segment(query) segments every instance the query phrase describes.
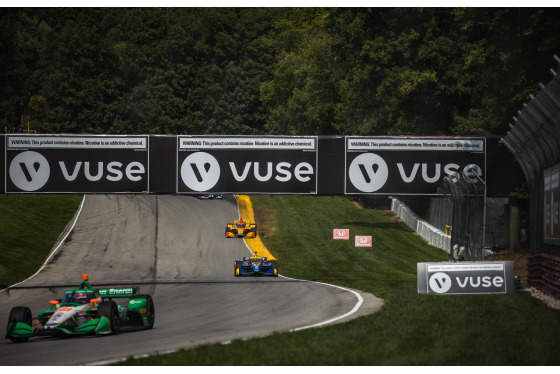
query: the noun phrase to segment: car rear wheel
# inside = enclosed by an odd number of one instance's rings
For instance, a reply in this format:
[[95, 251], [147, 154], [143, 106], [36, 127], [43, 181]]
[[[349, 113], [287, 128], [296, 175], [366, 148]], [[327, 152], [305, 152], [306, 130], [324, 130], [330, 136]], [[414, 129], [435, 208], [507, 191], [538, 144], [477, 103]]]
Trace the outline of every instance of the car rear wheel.
[[[12, 323], [24, 323], [32, 327], [32, 315], [30, 310], [28, 307], [18, 306], [12, 308], [10, 312], [8, 322], [8, 327]], [[26, 342], [30, 337], [9, 337], [14, 342]]]
[[278, 266], [276, 261], [269, 261], [271, 264], [271, 266], [274, 270], [274, 275], [272, 276], [277, 277], [278, 275]]
[[239, 264], [235, 263], [234, 268], [234, 276], [238, 277], [239, 276], [238, 271], [239, 267], [240, 268]]
[[146, 301], [146, 306], [147, 310], [146, 313], [148, 325], [147, 323], [146, 327], [150, 329], [154, 327], [153, 326], [155, 322], [155, 308], [153, 300], [151, 296], [152, 295], [145, 294], [141, 294], [139, 295], [135, 295], [130, 298], [131, 299], [145, 299]]
[[250, 231], [253, 235], [253, 238], [257, 237], [257, 226], [255, 225], [253, 226], [252, 226]]

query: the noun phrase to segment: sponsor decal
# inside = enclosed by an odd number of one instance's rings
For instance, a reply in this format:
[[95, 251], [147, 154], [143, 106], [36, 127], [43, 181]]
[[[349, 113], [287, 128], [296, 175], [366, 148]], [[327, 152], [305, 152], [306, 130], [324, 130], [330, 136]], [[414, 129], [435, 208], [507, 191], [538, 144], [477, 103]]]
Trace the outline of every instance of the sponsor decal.
[[63, 192], [79, 193], [122, 192], [148, 192], [148, 138], [135, 136], [123, 137], [89, 136], [45, 136], [39, 135], [13, 136], [7, 135], [6, 161], [8, 168], [8, 177], [6, 181], [6, 192], [58, 193]]
[[372, 153], [363, 153], [356, 157], [350, 164], [349, 175], [351, 183], [358, 189], [363, 192], [375, 192], [385, 185], [388, 178], [389, 171], [386, 163], [379, 155]]
[[221, 136], [195, 137], [179, 136], [178, 141], [177, 170], [177, 193], [282, 193], [315, 194], [317, 190], [317, 137], [265, 137]]
[[452, 283], [452, 279], [448, 274], [441, 272], [437, 272], [430, 277], [429, 282], [429, 286], [432, 291], [439, 294], [445, 293], [449, 291], [451, 287]]
[[355, 247], [372, 247], [372, 236], [355, 236]]
[[513, 264], [510, 260], [500, 262], [468, 262], [446, 263], [419, 263], [417, 267], [418, 293], [423, 294], [495, 294], [510, 293], [515, 291], [513, 268]]
[[49, 179], [50, 175], [50, 166], [46, 158], [42, 155], [34, 151], [26, 151], [16, 155], [10, 163], [9, 172], [9, 177], [17, 188], [24, 191], [36, 191], [43, 187]]
[[100, 295], [102, 296], [123, 295], [133, 294], [134, 290], [133, 288], [111, 288], [109, 289], [105, 289], [99, 290]]
[[484, 180], [485, 158], [485, 143], [484, 139], [434, 138], [384, 138], [362, 137], [346, 137], [346, 171], [345, 194], [437, 194], [437, 187], [445, 176], [461, 172], [469, 183], [476, 183], [480, 179]]
[[181, 177], [187, 187], [195, 191], [207, 191], [212, 189], [218, 181], [220, 176], [220, 167], [218, 162], [215, 157], [208, 153], [204, 152], [195, 152], [186, 157], [181, 166]]
[[349, 229], [333, 229], [333, 239], [338, 240], [349, 240], [350, 235], [349, 234]]

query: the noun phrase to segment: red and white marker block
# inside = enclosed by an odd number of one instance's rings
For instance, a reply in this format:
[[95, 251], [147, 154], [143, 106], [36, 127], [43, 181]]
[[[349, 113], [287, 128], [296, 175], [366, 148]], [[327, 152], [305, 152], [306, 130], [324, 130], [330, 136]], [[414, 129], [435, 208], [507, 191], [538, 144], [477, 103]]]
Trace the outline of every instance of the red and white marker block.
[[349, 240], [349, 229], [333, 229], [333, 239], [338, 240]]
[[372, 247], [372, 236], [355, 236], [355, 247]]

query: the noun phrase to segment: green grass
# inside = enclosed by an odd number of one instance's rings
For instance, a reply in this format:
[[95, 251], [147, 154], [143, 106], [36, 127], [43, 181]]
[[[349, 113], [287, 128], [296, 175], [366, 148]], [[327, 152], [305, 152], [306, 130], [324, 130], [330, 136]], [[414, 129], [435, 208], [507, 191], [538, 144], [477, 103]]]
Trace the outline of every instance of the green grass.
[[[482, 365], [560, 365], [560, 311], [551, 309], [525, 292], [503, 295], [418, 295], [416, 288], [416, 262], [447, 261], [446, 253], [425, 243], [420, 237], [406, 231], [384, 211], [358, 209], [347, 197], [290, 196], [253, 196], [252, 200], [258, 219], [270, 221], [275, 229], [266, 231], [263, 240], [270, 251], [277, 257], [281, 275], [324, 282], [368, 291], [385, 300], [385, 304], [379, 312], [341, 324], [289, 333], [275, 333], [269, 337], [234, 341], [228, 345], [210, 344], [174, 353], [124, 361], [121, 365]], [[332, 228], [350, 228], [350, 235], [373, 235], [373, 248], [355, 248], [353, 241], [332, 241]]]
[[72, 218], [82, 200], [82, 196], [72, 195], [14, 195], [2, 194], [0, 198], [0, 225], [1, 229], [0, 244], [0, 290], [25, 279], [35, 273], [42, 265], [58, 237]]

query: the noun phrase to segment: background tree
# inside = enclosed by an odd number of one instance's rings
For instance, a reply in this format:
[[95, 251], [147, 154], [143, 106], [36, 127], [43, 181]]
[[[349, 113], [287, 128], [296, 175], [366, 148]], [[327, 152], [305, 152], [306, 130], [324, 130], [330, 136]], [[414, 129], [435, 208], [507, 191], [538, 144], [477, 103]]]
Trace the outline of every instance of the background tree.
[[5, 8], [0, 14], [0, 106], [2, 127], [19, 125], [23, 114], [32, 113], [31, 125], [42, 133], [249, 134], [474, 135], [504, 134], [512, 117], [532, 93], [537, 93], [539, 82], [549, 81], [553, 54], [559, 54], [560, 37], [559, 8], [226, 8]]

